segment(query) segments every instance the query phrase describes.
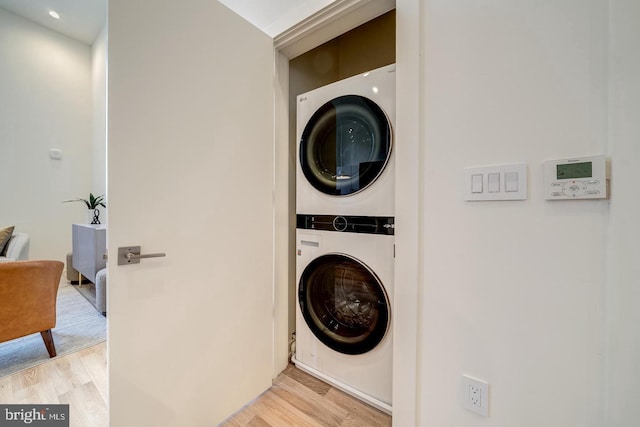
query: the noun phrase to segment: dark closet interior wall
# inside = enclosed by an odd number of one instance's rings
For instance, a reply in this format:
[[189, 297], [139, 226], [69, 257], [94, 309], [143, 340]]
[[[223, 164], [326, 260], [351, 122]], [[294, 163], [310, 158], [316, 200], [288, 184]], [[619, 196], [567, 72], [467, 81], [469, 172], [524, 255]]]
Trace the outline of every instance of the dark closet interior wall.
[[295, 99], [297, 95], [308, 91], [354, 75], [387, 65], [395, 62], [395, 11], [390, 11], [308, 52], [289, 61], [290, 95], [290, 105], [294, 106], [295, 114]]
[[[354, 75], [395, 63], [395, 10], [384, 14], [289, 61], [289, 134], [291, 158], [295, 160], [290, 171], [290, 181], [295, 182], [296, 140], [296, 97], [300, 94]], [[296, 295], [295, 272], [295, 208], [290, 217], [290, 243], [291, 251], [290, 270], [291, 285], [289, 295], [289, 333], [295, 332], [295, 301]], [[290, 206], [295, 207], [295, 186], [290, 195]]]

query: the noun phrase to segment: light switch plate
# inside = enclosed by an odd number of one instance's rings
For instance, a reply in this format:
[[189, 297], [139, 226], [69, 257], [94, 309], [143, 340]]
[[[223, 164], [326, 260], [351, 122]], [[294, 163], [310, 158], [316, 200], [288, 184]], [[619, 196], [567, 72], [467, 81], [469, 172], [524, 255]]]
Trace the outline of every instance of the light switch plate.
[[528, 196], [527, 171], [527, 164], [523, 163], [516, 164], [465, 168], [464, 173], [464, 201], [483, 201], [526, 200]]

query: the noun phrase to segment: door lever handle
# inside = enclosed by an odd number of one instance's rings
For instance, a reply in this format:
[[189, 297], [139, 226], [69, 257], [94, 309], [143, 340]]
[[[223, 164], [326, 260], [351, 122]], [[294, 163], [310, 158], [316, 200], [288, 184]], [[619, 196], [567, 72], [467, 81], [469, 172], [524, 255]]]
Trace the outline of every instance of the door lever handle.
[[166, 257], [166, 253], [161, 253], [141, 254], [141, 246], [129, 246], [127, 247], [118, 247], [118, 265], [139, 264], [141, 259], [148, 258]]
[[161, 253], [143, 254], [136, 254], [131, 252], [127, 252], [125, 256], [128, 260], [135, 259], [151, 258], [160, 257], [165, 257], [166, 255], [165, 253]]

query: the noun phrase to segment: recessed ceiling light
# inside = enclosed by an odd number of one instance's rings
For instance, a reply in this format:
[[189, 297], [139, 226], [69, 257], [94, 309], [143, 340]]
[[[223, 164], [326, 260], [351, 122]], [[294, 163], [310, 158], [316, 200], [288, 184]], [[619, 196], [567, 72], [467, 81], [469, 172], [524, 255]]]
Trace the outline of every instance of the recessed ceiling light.
[[52, 18], [59, 19], [60, 19], [60, 15], [55, 11], [50, 9], [49, 14]]

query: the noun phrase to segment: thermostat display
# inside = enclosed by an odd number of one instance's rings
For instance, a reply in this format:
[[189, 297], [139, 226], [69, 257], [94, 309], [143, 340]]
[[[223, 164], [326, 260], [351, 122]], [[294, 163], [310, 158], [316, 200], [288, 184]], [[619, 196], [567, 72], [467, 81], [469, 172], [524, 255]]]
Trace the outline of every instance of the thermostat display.
[[556, 165], [556, 176], [557, 180], [564, 179], [591, 178], [593, 174], [592, 171], [592, 162], [582, 162], [580, 163], [574, 163], [560, 164]]
[[587, 199], [600, 199], [607, 198], [607, 193], [608, 175], [605, 155], [578, 158], [557, 160], [548, 161], [544, 163], [545, 176], [545, 199], [550, 200]]

